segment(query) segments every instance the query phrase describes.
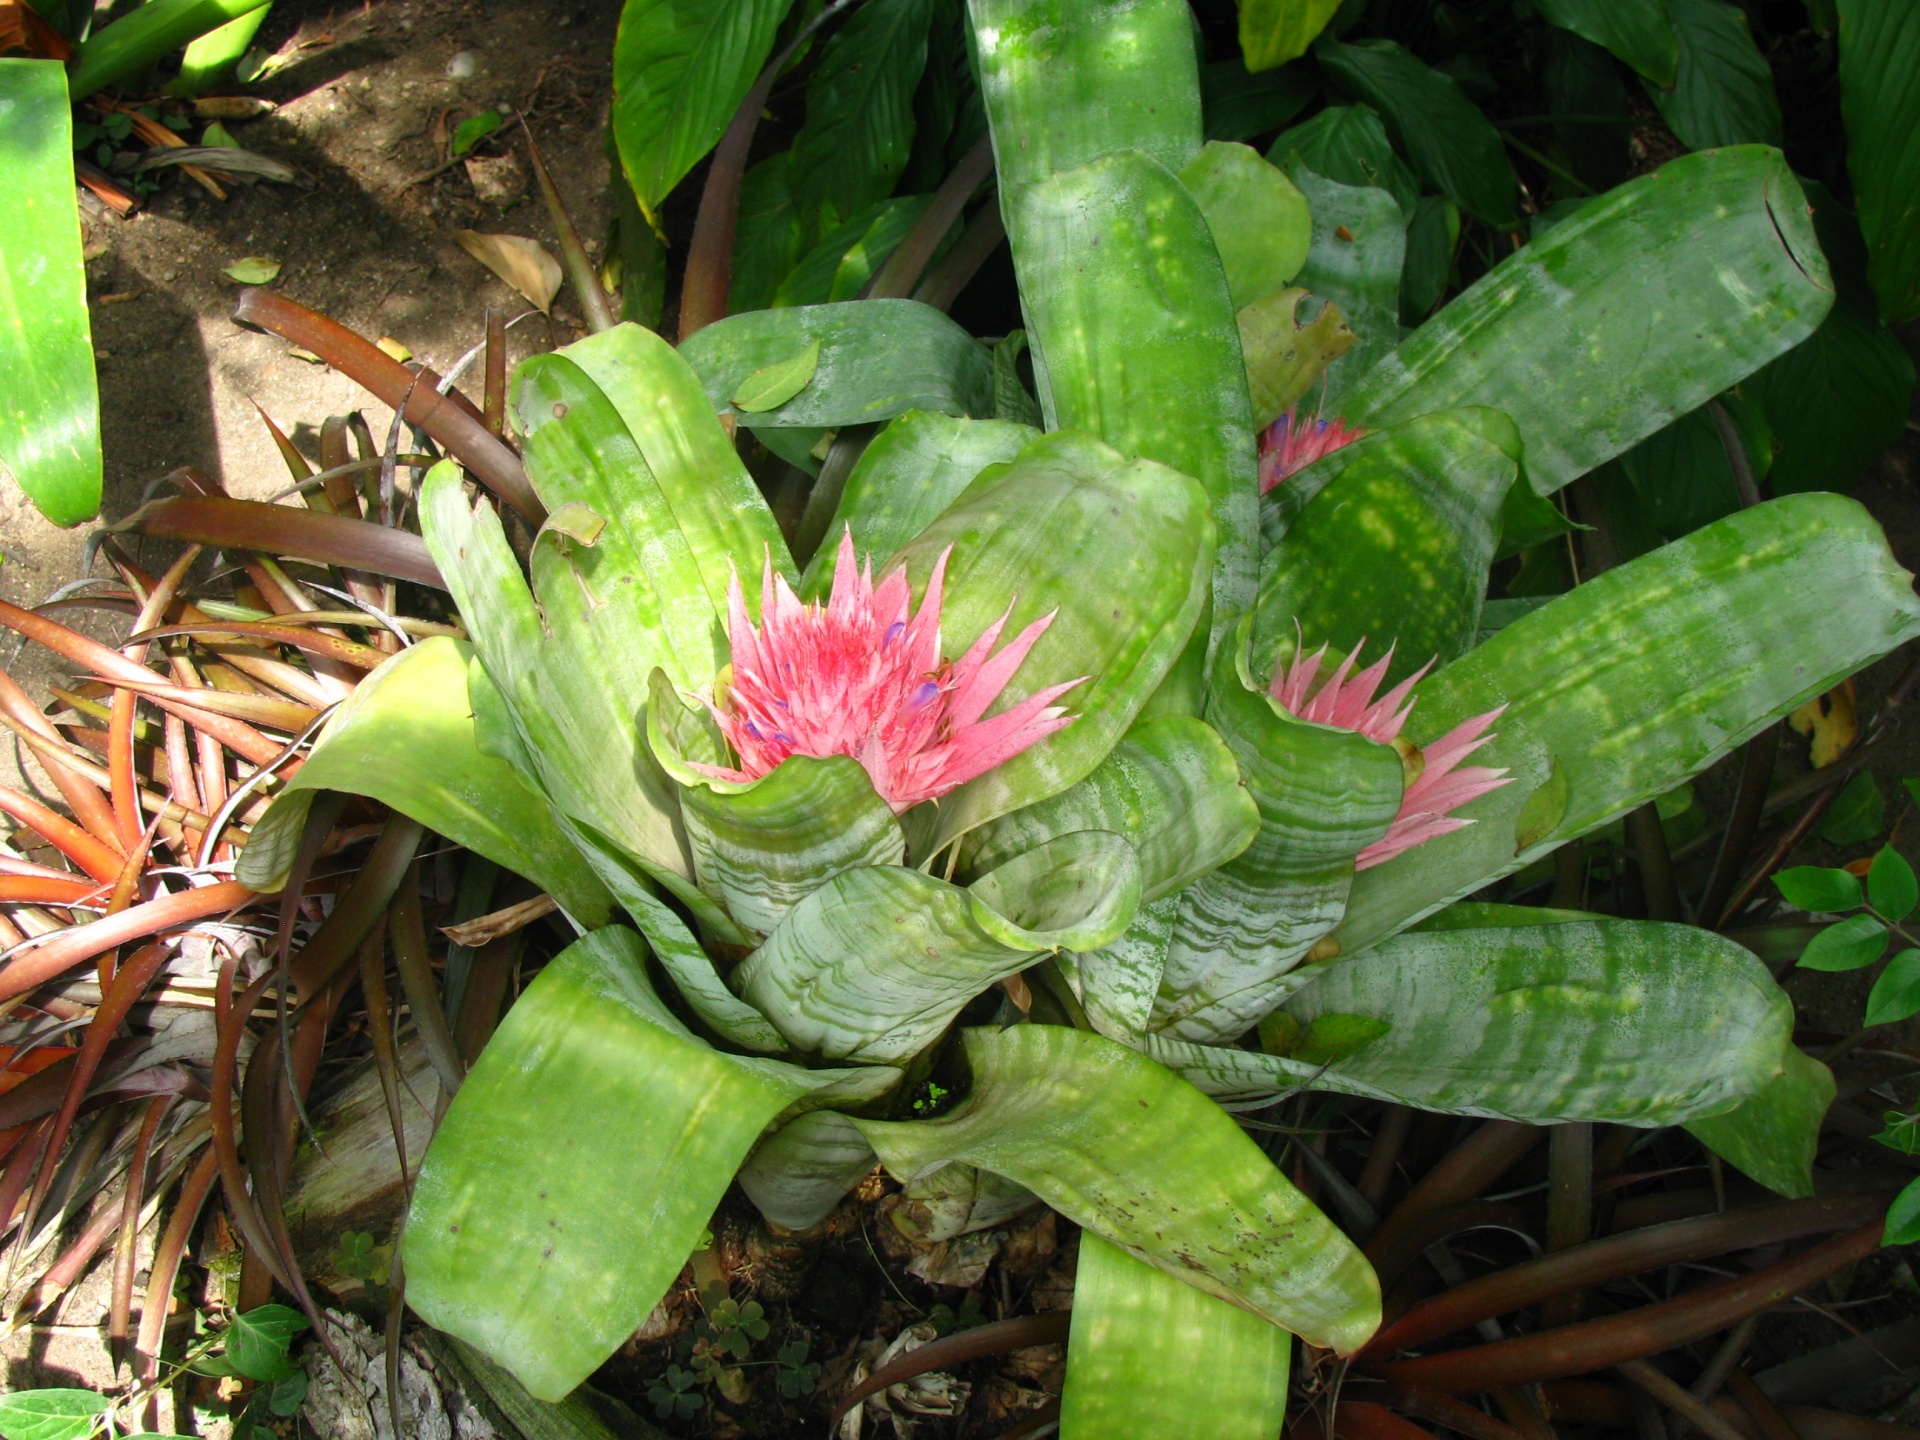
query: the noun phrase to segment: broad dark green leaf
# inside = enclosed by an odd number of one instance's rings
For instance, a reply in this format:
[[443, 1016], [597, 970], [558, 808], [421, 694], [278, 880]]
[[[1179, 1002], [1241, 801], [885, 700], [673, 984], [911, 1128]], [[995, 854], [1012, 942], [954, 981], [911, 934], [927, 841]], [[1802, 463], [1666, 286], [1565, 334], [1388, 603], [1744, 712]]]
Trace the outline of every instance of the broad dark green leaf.
[[1529, 480], [1547, 495], [1728, 388], [1811, 333], [1832, 305], [1832, 291], [1800, 189], [1778, 152], [1758, 146], [1687, 156], [1584, 204], [1576, 214], [1504, 261], [1440, 311], [1341, 397], [1347, 419], [1375, 427], [1431, 411], [1470, 403], [1507, 411], [1522, 432]]
[[[1598, 194], [1629, 178], [1632, 113], [1627, 89], [1612, 58], [1604, 50], [1567, 30], [1556, 30], [1549, 35], [1541, 77], [1549, 113], [1572, 118], [1555, 123], [1550, 131], [1527, 130], [1522, 137], [1534, 142], [1541, 133], [1553, 135], [1576, 177]], [[1664, 0], [1644, 0], [1650, 7], [1664, 19]], [[1608, 7], [1611, 0], [1596, 0], [1595, 9]]]
[[1778, 146], [1781, 141], [1781, 117], [1770, 68], [1754, 43], [1745, 11], [1726, 0], [1666, 0], [1666, 7], [1680, 41], [1677, 77], [1669, 89], [1650, 82], [1647, 90], [1675, 135], [1695, 150], [1752, 143]]
[[803, 257], [802, 226], [793, 202], [789, 174], [791, 152], [785, 150], [751, 167], [744, 176], [741, 189], [729, 298], [730, 313], [768, 309], [776, 292]]
[[913, 96], [926, 65], [929, 29], [936, 0], [869, 0], [827, 41], [807, 88], [807, 120], [793, 142], [791, 174], [795, 201], [804, 222], [819, 229], [830, 229], [893, 192], [911, 150], [914, 132]]
[[924, 212], [929, 199], [916, 195], [880, 201], [861, 211], [822, 239], [792, 270], [776, 289], [770, 303], [779, 307], [820, 304], [858, 299], [866, 284]]
[[295, 1368], [289, 1354], [294, 1335], [308, 1328], [308, 1322], [300, 1312], [284, 1305], [266, 1304], [233, 1315], [225, 1334], [226, 1358], [240, 1375], [259, 1381], [275, 1381], [292, 1374]]
[[1679, 61], [1679, 42], [1664, 0], [1538, 0], [1540, 12], [1551, 22], [1607, 49], [1656, 85], [1669, 85], [1674, 81]]
[[1908, 1183], [1890, 1205], [1886, 1219], [1886, 1227], [1882, 1242], [1883, 1246], [1911, 1244], [1920, 1239], [1920, 1178]]
[[1180, 173], [1180, 178], [1201, 208], [1225, 271], [1231, 302], [1236, 311], [1287, 286], [1306, 259], [1313, 225], [1306, 200], [1283, 172], [1245, 145], [1210, 140]]
[[1246, 69], [1257, 72], [1267, 70], [1302, 56], [1340, 8], [1340, 0], [1237, 0], [1240, 45]]
[[1356, 1248], [1298, 1193], [1230, 1117], [1158, 1063], [1103, 1037], [1063, 1027], [1021, 1024], [1003, 1032], [975, 1029], [963, 1033], [973, 1088], [959, 1108], [935, 1120], [912, 1123], [854, 1120], [892, 1173], [904, 1181], [957, 1159], [1004, 1176], [1028, 1187], [1067, 1218], [1171, 1275], [1287, 1328], [1313, 1343], [1349, 1353], [1373, 1332], [1379, 1319], [1377, 1281]]
[[613, 130], [622, 165], [648, 217], [695, 163], [718, 141], [771, 52], [775, 33], [792, 0], [630, 0], [623, 6], [613, 54]]
[[1841, 106], [1848, 136], [1848, 166], [1870, 255], [1869, 276], [1884, 318], [1893, 323], [1920, 317], [1920, 149], [1911, 142], [1920, 125], [1920, 88], [1912, 80], [1920, 70], [1920, 9], [1899, 0], [1838, 0]]
[[[1510, 624], [1485, 643], [1424, 681], [1406, 734], [1424, 746], [1467, 719], [1505, 705], [1493, 740], [1473, 763], [1509, 768], [1513, 782], [1467, 807], [1473, 823], [1361, 874], [1335, 938], [1348, 955], [1650, 798], [1665, 794], [1763, 727], [1920, 631], [1920, 603], [1867, 512], [1841, 497], [1804, 494], [1758, 505], [1591, 580]], [[1851, 577], [1842, 591], [1829, 583], [1835, 573]]]
[[1312, 101], [1317, 87], [1302, 69], [1268, 71], [1261, 74], [1250, 74], [1243, 60], [1234, 57], [1206, 66], [1201, 72], [1204, 132], [1207, 139], [1247, 143], [1282, 127]]
[[1874, 317], [1843, 298], [1811, 336], [1764, 367], [1742, 386], [1764, 408], [1776, 447], [1768, 482], [1775, 493], [1815, 490], [1849, 491], [1873, 463], [1902, 437], [1915, 384], [1914, 360], [1896, 336]]
[[1468, 213], [1494, 226], [1508, 228], [1517, 224], [1517, 185], [1498, 132], [1450, 76], [1428, 66], [1402, 46], [1390, 40], [1365, 40], [1350, 44], [1324, 40], [1314, 50], [1325, 71], [1380, 111], [1417, 173]]
[[1402, 321], [1414, 326], [1422, 322], [1437, 305], [1448, 284], [1460, 236], [1461, 220], [1459, 208], [1451, 201], [1438, 196], [1422, 196], [1407, 227], [1406, 254], [1401, 286], [1400, 305]]
[[1814, 830], [1816, 835], [1836, 845], [1853, 845], [1872, 839], [1885, 828], [1885, 800], [1871, 771], [1862, 768], [1847, 782]]
[[[1662, 538], [1675, 539], [1739, 509], [1741, 502], [1734, 472], [1718, 427], [1705, 407], [1683, 416], [1620, 456], [1616, 462], [1640, 502], [1646, 523]], [[1758, 444], [1746, 451], [1757, 478], [1764, 480], [1770, 458], [1767, 448]]]
[[1896, 923], [1906, 918], [1920, 901], [1920, 885], [1912, 866], [1889, 844], [1877, 852], [1870, 866], [1868, 877], [1868, 896], [1875, 911], [1888, 920]]
[[[1061, 1435], [1106, 1440], [1163, 1440], [1182, 1435], [1205, 1435], [1211, 1440], [1269, 1440], [1283, 1430], [1292, 1336], [1282, 1328], [1181, 1281], [1090, 1232], [1081, 1237], [1075, 1280], [1067, 1374], [1061, 1401]], [[1205, 1365], [1176, 1363], [1172, 1357], [1208, 1357]]]
[[1835, 1094], [1835, 1082], [1828, 1067], [1789, 1044], [1784, 1053], [1784, 1069], [1761, 1090], [1731, 1111], [1689, 1122], [1686, 1129], [1716, 1154], [1753, 1179], [1786, 1197], [1805, 1197], [1814, 1194], [1812, 1170], [1822, 1123]]
[[1346, 325], [1359, 338], [1349, 351], [1326, 366], [1323, 408], [1330, 417], [1346, 409], [1343, 396], [1353, 383], [1391, 355], [1400, 338], [1400, 299], [1407, 233], [1402, 210], [1384, 189], [1346, 185], [1301, 166], [1293, 171], [1295, 182], [1309, 200], [1313, 216], [1313, 234], [1308, 257], [1297, 277], [1300, 286], [1338, 307]]
[[1390, 192], [1405, 218], [1411, 218], [1419, 196], [1419, 182], [1393, 148], [1378, 112], [1364, 104], [1327, 106], [1306, 121], [1281, 134], [1267, 151], [1268, 160], [1294, 174], [1302, 167], [1340, 184], [1357, 188], [1375, 188]]
[[0, 168], [7, 176], [8, 199], [0, 209], [0, 374], [5, 374], [5, 397], [0, 402], [0, 480], [12, 480], [55, 524], [71, 526], [92, 518], [100, 507], [102, 480], [98, 398], [79, 227], [76, 222], [70, 111], [64, 69], [56, 60], [0, 59]]
[[750, 417], [754, 428], [830, 427], [887, 420], [913, 407], [958, 415], [990, 416], [993, 412], [992, 358], [987, 349], [939, 311], [911, 300], [887, 299], [765, 310], [735, 315], [703, 328], [687, 341], [680, 352], [699, 376], [714, 410], [724, 411], [743, 380], [765, 366], [793, 356], [813, 342], [822, 345], [819, 365], [812, 383], [785, 406]]

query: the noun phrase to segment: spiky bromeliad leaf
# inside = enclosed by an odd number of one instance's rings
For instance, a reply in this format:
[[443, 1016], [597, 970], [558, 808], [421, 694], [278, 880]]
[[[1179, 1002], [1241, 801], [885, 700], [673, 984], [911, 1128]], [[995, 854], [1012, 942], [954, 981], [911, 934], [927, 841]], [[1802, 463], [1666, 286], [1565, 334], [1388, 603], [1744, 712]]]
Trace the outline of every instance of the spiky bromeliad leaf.
[[958, 1159], [1006, 1177], [1032, 1190], [1063, 1215], [1171, 1275], [1314, 1342], [1346, 1353], [1369, 1337], [1380, 1318], [1377, 1282], [1360, 1254], [1285, 1178], [1229, 1117], [1163, 1066], [1104, 1037], [1063, 1027], [1021, 1024], [1003, 1032], [974, 1029], [963, 1033], [973, 1084], [966, 1101], [946, 1116], [919, 1122], [855, 1121], [891, 1172], [903, 1181]]
[[740, 995], [773, 1020], [794, 1047], [829, 1059], [901, 1064], [921, 1052], [949, 1026], [967, 1002], [993, 984], [1024, 969], [1036, 956], [1064, 948], [1095, 949], [1125, 930], [1140, 902], [1140, 866], [1131, 844], [1109, 831], [1081, 831], [1054, 839], [1007, 861], [964, 889], [904, 867], [870, 866], [842, 873], [804, 898], [733, 976]]
[[[1686, 780], [1778, 718], [1920, 631], [1920, 605], [1873, 519], [1855, 502], [1823, 493], [1779, 499], [1723, 519], [1593, 580], [1533, 611], [1423, 682], [1406, 734], [1423, 745], [1468, 718], [1504, 704], [1495, 739], [1475, 761], [1510, 769], [1515, 782], [1467, 807], [1476, 822], [1367, 871], [1357, 880], [1334, 940], [1349, 955]], [[1827, 577], [1850, 576], [1838, 591]]]
[[1508, 412], [1525, 440], [1528, 478], [1539, 493], [1549, 494], [1725, 390], [1810, 334], [1833, 303], [1832, 288], [1800, 187], [1777, 150], [1748, 146], [1686, 156], [1584, 204], [1578, 213], [1504, 261], [1417, 330], [1341, 397], [1345, 418], [1372, 428], [1455, 405], [1483, 405]]
[[250, 834], [235, 874], [253, 889], [271, 893], [284, 886], [314, 792], [327, 789], [370, 796], [541, 886], [580, 925], [594, 929], [611, 919], [612, 896], [556, 824], [546, 801], [513, 766], [479, 748], [468, 686], [472, 646], [437, 636], [402, 651], [365, 678], [329, 720], [302, 766]]
[[1636, 1125], [1667, 1125], [1724, 1111], [1762, 1090], [1782, 1069], [1792, 1027], [1792, 1006], [1760, 961], [1740, 945], [1693, 927], [1616, 919], [1405, 933], [1353, 958], [1311, 969], [1280, 1010], [1304, 1027], [1324, 1015], [1361, 1016], [1385, 1022], [1387, 1031], [1325, 1070], [1297, 1059], [1149, 1038], [1148, 1051], [1222, 1099], [1264, 1098], [1302, 1085], [1396, 1101], [1447, 1113], [1498, 1116], [1535, 1123], [1598, 1119]]
[[509, 1011], [449, 1109], [422, 1164], [404, 1235], [409, 1302], [431, 1323], [477, 1346], [513, 1371], [532, 1394], [551, 1403], [564, 1397], [627, 1338], [677, 1275], [741, 1162], [767, 1125], [786, 1111], [870, 1100], [898, 1079], [890, 1068], [807, 1071], [783, 1062], [726, 1056], [694, 1037], [650, 990], [641, 942], [631, 931], [609, 926], [583, 937], [546, 967]]

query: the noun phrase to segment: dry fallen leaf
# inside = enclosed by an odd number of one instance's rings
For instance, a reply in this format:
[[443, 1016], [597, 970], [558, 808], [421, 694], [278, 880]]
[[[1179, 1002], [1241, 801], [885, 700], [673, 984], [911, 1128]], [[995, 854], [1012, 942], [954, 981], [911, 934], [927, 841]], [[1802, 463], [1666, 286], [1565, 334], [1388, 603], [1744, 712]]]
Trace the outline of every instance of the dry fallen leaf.
[[1854, 739], [1858, 728], [1856, 697], [1853, 682], [1849, 679], [1834, 689], [1814, 698], [1789, 716], [1789, 724], [1796, 733], [1811, 737], [1810, 761], [1815, 769], [1824, 768], [1838, 759]]
[[563, 281], [563, 271], [558, 261], [536, 241], [519, 236], [488, 234], [467, 230], [456, 230], [453, 238], [473, 257], [524, 296], [542, 312], [547, 312]]

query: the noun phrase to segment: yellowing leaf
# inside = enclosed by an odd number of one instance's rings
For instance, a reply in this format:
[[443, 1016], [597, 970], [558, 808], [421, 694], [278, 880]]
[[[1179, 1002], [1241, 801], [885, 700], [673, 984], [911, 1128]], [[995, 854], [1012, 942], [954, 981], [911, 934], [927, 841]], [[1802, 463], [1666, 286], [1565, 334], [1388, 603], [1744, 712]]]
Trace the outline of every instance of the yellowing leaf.
[[282, 270], [281, 262], [265, 257], [254, 256], [243, 258], [224, 268], [223, 273], [241, 284], [252, 285], [264, 285], [275, 279]]
[[746, 378], [732, 397], [731, 403], [741, 412], [756, 413], [776, 409], [799, 394], [813, 379], [818, 367], [822, 345], [817, 340], [798, 354], [755, 371]]
[[456, 230], [453, 237], [464, 250], [544, 312], [548, 311], [563, 281], [563, 271], [558, 261], [536, 241], [519, 236], [488, 234], [467, 230]]
[[1810, 737], [1810, 761], [1815, 769], [1828, 767], [1843, 754], [1856, 736], [1858, 729], [1856, 697], [1853, 683], [1850, 678], [1833, 690], [1817, 696], [1788, 717], [1789, 724], [1796, 733]]
[[376, 347], [391, 358], [399, 362], [404, 363], [412, 358], [412, 352], [406, 345], [390, 336], [382, 336], [376, 343]]
[[1301, 56], [1339, 8], [1339, 0], [1239, 0], [1239, 36], [1245, 67], [1250, 73], [1271, 69]]
[[1516, 855], [1543, 841], [1558, 828], [1566, 813], [1570, 787], [1567, 775], [1556, 757], [1548, 777], [1527, 799], [1516, 818], [1515, 835], [1515, 851]]

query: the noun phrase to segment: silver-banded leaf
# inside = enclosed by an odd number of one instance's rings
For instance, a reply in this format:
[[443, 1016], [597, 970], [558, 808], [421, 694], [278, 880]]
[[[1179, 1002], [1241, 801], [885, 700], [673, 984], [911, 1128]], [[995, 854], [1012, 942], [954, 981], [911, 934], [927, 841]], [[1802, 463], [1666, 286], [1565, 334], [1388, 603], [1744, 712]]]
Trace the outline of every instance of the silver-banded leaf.
[[1161, 985], [1167, 952], [1182, 903], [1179, 895], [1171, 894], [1143, 904], [1126, 931], [1096, 951], [1062, 953], [1058, 959], [1063, 974], [1074, 987], [1092, 1026], [1104, 1036], [1138, 1048], [1151, 1016], [1153, 1003]]
[[480, 749], [468, 693], [469, 644], [436, 636], [403, 650], [367, 676], [329, 719], [301, 767], [253, 829], [234, 871], [237, 879], [266, 894], [283, 888], [315, 792], [330, 790], [369, 796], [542, 887], [578, 925], [593, 930], [611, 919], [612, 897], [557, 824], [544, 798], [517, 769]]
[[[1324, 642], [1349, 653], [1367, 639], [1373, 647], [1363, 661], [1380, 658], [1387, 645], [1397, 645], [1388, 679], [1394, 683], [1436, 658], [1444, 664], [1473, 645], [1500, 533], [1504, 498], [1518, 475], [1519, 434], [1500, 412], [1430, 414], [1356, 442], [1337, 483], [1322, 488], [1304, 506], [1264, 563], [1252, 629], [1251, 668], [1256, 678], [1271, 676], [1276, 655], [1290, 655], [1298, 637], [1310, 653]], [[1486, 438], [1488, 430], [1504, 431], [1503, 445]]]
[[1399, 303], [1406, 248], [1406, 220], [1396, 199], [1385, 189], [1349, 185], [1321, 176], [1305, 166], [1294, 166], [1291, 177], [1311, 205], [1313, 228], [1308, 256], [1296, 278], [1298, 285], [1338, 308], [1349, 329], [1358, 337], [1347, 353], [1327, 364], [1323, 406], [1328, 416], [1347, 410], [1341, 397], [1352, 384], [1393, 351], [1401, 336]]
[[1247, 145], [1210, 140], [1179, 172], [1179, 178], [1199, 204], [1220, 257], [1235, 311], [1283, 288], [1295, 277], [1306, 258], [1313, 225], [1307, 201], [1284, 173]]
[[700, 568], [709, 597], [717, 609], [725, 606], [729, 575], [736, 570], [746, 583], [759, 574], [769, 554], [778, 570], [791, 577], [793, 569], [784, 540], [764, 498], [713, 413], [699, 378], [680, 354], [655, 332], [635, 324], [622, 324], [569, 345], [560, 352], [582, 369], [615, 408], [640, 452]]
[[1603, 574], [1510, 624], [1478, 648], [1424, 681], [1406, 735], [1426, 746], [1461, 722], [1504, 705], [1494, 738], [1473, 763], [1508, 768], [1514, 782], [1471, 803], [1462, 814], [1477, 822], [1367, 870], [1356, 882], [1334, 939], [1348, 955], [1687, 780], [1734, 746], [1920, 631], [1920, 602], [1867, 511], [1840, 496], [1807, 493], [1776, 500], [1715, 522], [1666, 547]]
[[1775, 1192], [1794, 1199], [1815, 1194], [1812, 1169], [1823, 1121], [1836, 1093], [1835, 1079], [1827, 1066], [1790, 1044], [1785, 1047], [1782, 1072], [1732, 1110], [1688, 1122], [1687, 1130], [1721, 1158]]
[[1067, 727], [942, 798], [931, 814], [909, 811], [907, 829], [917, 858], [923, 858], [978, 825], [1056, 794], [1088, 775], [1121, 739], [1180, 655], [1206, 603], [1213, 534], [1205, 494], [1197, 482], [1160, 464], [1126, 458], [1084, 434], [1055, 433], [1034, 442], [1011, 464], [982, 478], [880, 570], [904, 563], [916, 593], [922, 593], [933, 566], [950, 545], [942, 626], [949, 656], [958, 655], [986, 628], [1008, 614], [1003, 639], [1050, 612], [1053, 620], [994, 707], [998, 712], [1047, 685], [1089, 677], [1062, 700], [1075, 718]]
[[1804, 194], [1777, 150], [1747, 146], [1685, 156], [1596, 198], [1499, 265], [1441, 310], [1340, 398], [1346, 418], [1373, 428], [1448, 407], [1479, 404], [1508, 412], [1525, 440], [1528, 478], [1543, 495], [1604, 462], [1741, 380], [1810, 334], [1833, 304], [1832, 284], [1813, 232]]
[[877, 1157], [861, 1132], [843, 1115], [833, 1110], [816, 1110], [797, 1117], [764, 1138], [743, 1163], [736, 1179], [767, 1220], [791, 1230], [807, 1230], [823, 1221], [846, 1193], [877, 1164]]
[[1616, 919], [1404, 933], [1359, 956], [1315, 969], [1280, 1011], [1304, 1027], [1323, 1015], [1365, 1016], [1390, 1027], [1351, 1056], [1327, 1067], [1255, 1052], [1173, 1044], [1150, 1036], [1147, 1050], [1223, 1101], [1263, 1098], [1300, 1086], [1395, 1101], [1446, 1113], [1500, 1117], [1536, 1123], [1594, 1119], [1641, 1126], [1669, 1125], [1728, 1110], [1761, 1090], [1780, 1072], [1792, 1025], [1792, 1006], [1764, 966], [1742, 946], [1693, 927]]
[[1259, 811], [1241, 784], [1235, 757], [1214, 731], [1196, 718], [1175, 716], [1140, 722], [1087, 778], [1050, 799], [1008, 814], [966, 835], [960, 846], [960, 867], [967, 874], [988, 872], [1054, 837], [1078, 831], [1110, 831], [1124, 836], [1140, 855], [1143, 900], [1149, 902], [1178, 889], [1245, 850], [1260, 827]]
[[1098, 948], [1123, 932], [1140, 906], [1141, 890], [1139, 855], [1125, 838], [1104, 830], [1084, 830], [1060, 835], [1008, 859], [975, 879], [968, 889], [972, 917], [979, 927], [1009, 947], [1033, 952]]
[[1163, 1066], [1104, 1037], [1062, 1027], [1027, 1024], [1001, 1032], [973, 1029], [963, 1035], [973, 1085], [965, 1102], [944, 1117], [918, 1122], [855, 1121], [891, 1172], [904, 1181], [958, 1159], [1024, 1184], [1068, 1218], [1184, 1282], [1253, 1312], [1318, 1344], [1348, 1353], [1370, 1336], [1380, 1320], [1377, 1281], [1361, 1254], [1288, 1181], [1230, 1117]]
[[750, 375], [818, 343], [820, 358], [810, 385], [784, 404], [742, 420], [756, 429], [837, 426], [884, 421], [913, 408], [988, 418], [993, 414], [993, 366], [990, 352], [942, 312], [909, 299], [882, 299], [747, 312], [708, 325], [686, 341], [679, 352], [701, 378], [713, 410], [730, 411], [732, 397]]
[[1049, 429], [1085, 430], [1125, 453], [1161, 462], [1194, 477], [1205, 487], [1217, 537], [1212, 573], [1213, 646], [1222, 628], [1251, 602], [1257, 569], [1257, 469], [1244, 363], [1226, 278], [1200, 207], [1172, 171], [1144, 153], [1122, 150], [1071, 171], [1003, 192], [1002, 204], [1013, 249], [1041, 404]]
[[990, 466], [1012, 461], [1040, 432], [1032, 427], [1002, 420], [955, 417], [932, 411], [913, 410], [896, 417], [871, 441], [847, 478], [826, 537], [804, 575], [799, 594], [810, 600], [824, 594], [832, 577], [838, 536], [850, 529], [859, 554], [879, 562], [897, 551], [941, 514]]
[[1243, 854], [1184, 889], [1150, 1023], [1153, 1030], [1207, 1044], [1231, 1041], [1257, 1023], [1301, 977], [1288, 974], [1341, 917], [1359, 851], [1382, 838], [1400, 807], [1404, 772], [1398, 753], [1352, 732], [1297, 720], [1252, 686], [1235, 663], [1238, 643], [1217, 658], [1206, 716], [1233, 751], [1261, 816], [1261, 832]]
[[[1272, 1440], [1284, 1427], [1292, 1336], [1287, 1330], [1178, 1280], [1088, 1231], [1080, 1240], [1061, 1414], [1061, 1440]], [[1205, 1356], [1205, 1365], [1181, 1361]]]
[[930, 1243], [996, 1226], [1040, 1204], [1037, 1196], [1020, 1184], [964, 1162], [954, 1162], [917, 1176], [903, 1186], [902, 1205], [891, 1214], [893, 1224], [918, 1242]]

